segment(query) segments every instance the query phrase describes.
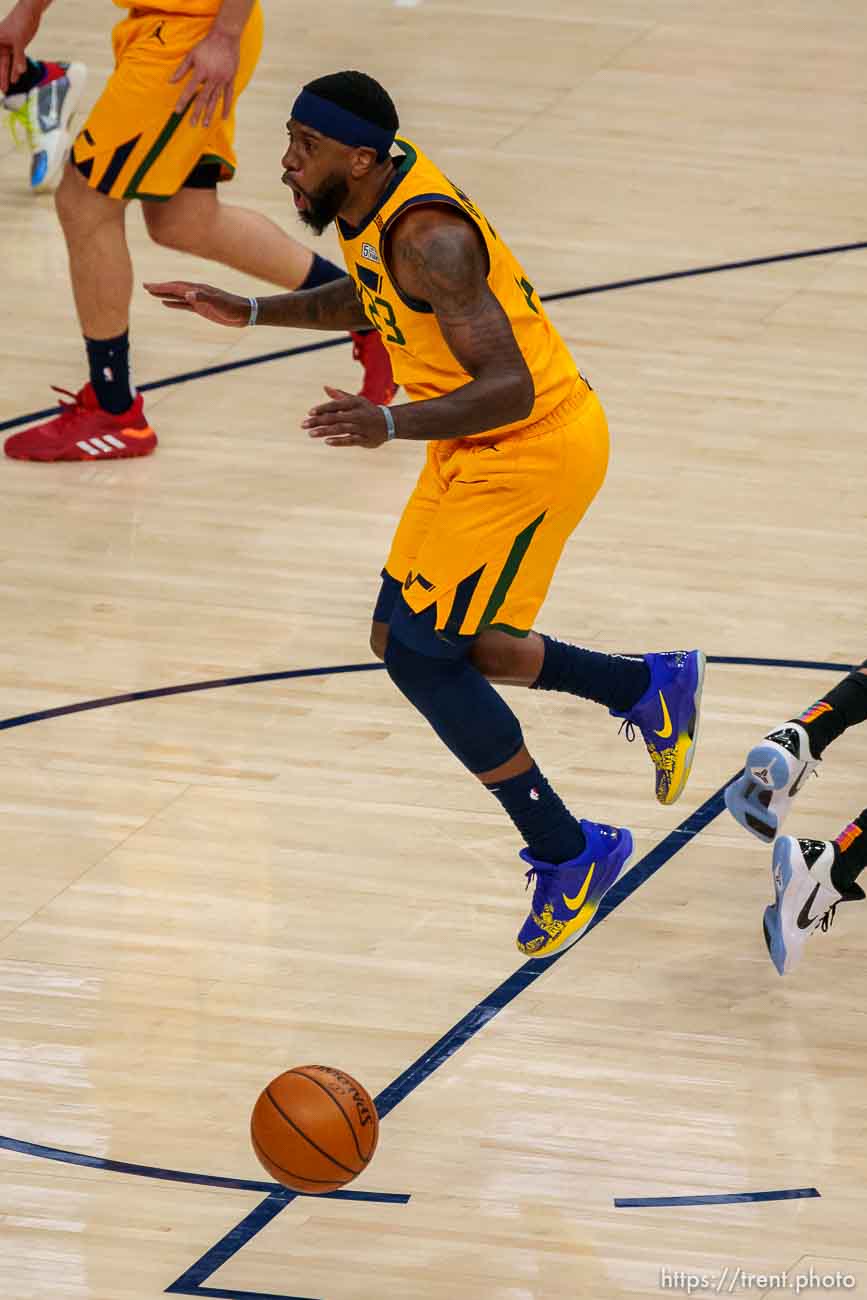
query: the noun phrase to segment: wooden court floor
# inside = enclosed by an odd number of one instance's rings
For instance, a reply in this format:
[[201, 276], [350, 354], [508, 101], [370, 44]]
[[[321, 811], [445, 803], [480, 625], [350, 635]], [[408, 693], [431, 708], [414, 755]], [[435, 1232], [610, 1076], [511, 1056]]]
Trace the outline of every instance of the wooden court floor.
[[[10, 1300], [152, 1300], [166, 1293], [245, 1300], [605, 1300], [696, 1292], [751, 1296], [796, 1293], [867, 1294], [867, 1018], [862, 995], [867, 909], [844, 908], [792, 977], [778, 978], [761, 942], [761, 911], [770, 897], [769, 853], [720, 812], [720, 792], [755, 738], [808, 704], [867, 654], [863, 588], [867, 415], [867, 15], [862, 4], [688, 0], [467, 0], [338, 0], [320, 7], [270, 0], [265, 57], [239, 111], [239, 174], [225, 194], [296, 228], [278, 177], [285, 117], [300, 82], [347, 65], [369, 70], [393, 91], [406, 131], [482, 204], [545, 296], [554, 319], [606, 404], [615, 444], [607, 485], [566, 551], [539, 627], [598, 649], [638, 651], [700, 645], [711, 655], [698, 760], [680, 805], [657, 806], [647, 757], [601, 709], [574, 699], [509, 691], [540, 765], [578, 814], [633, 828], [637, 862], [605, 920], [547, 970], [523, 964], [513, 942], [528, 905], [514, 831], [396, 693], [367, 650], [368, 621], [388, 540], [422, 455], [414, 445], [348, 454], [309, 443], [298, 424], [327, 381], [353, 387], [358, 373], [343, 342], [310, 353], [311, 334], [228, 331], [168, 316], [137, 290], [132, 313], [137, 382], [173, 381], [146, 396], [161, 449], [144, 461], [63, 466], [0, 462], [0, 805], [0, 1294]], [[0, 423], [8, 427], [84, 380], [63, 248], [50, 200], [27, 195], [25, 158], [0, 145]], [[309, 1061], [344, 1067], [381, 1098], [381, 1149], [350, 1195], [290, 1200], [275, 1193], [248, 1146], [248, 1110], [270, 1076]], [[836, 742], [791, 815], [794, 833], [832, 836], [867, 803], [867, 727]], [[87, 61], [91, 102], [109, 68], [111, 8], [100, 0], [55, 0], [35, 53]], [[183, 276], [236, 288], [242, 277], [148, 245], [139, 212], [128, 219], [137, 280]], [[623, 1200], [687, 1197], [711, 1203], [623, 1205]]]

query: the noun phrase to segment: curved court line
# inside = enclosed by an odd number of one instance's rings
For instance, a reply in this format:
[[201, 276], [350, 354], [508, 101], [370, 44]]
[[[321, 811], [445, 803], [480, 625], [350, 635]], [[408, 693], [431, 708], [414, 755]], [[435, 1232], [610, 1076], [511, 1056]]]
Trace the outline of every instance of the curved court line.
[[[642, 276], [540, 295], [541, 302], [551, 302], [637, 287], [824, 256], [834, 255], [867, 249], [867, 241], [856, 241], [805, 250], [801, 250]], [[350, 342], [348, 335], [315, 343], [282, 349], [252, 357], [221, 363], [138, 385], [139, 391], [150, 391], [225, 373], [255, 365], [344, 345]], [[61, 408], [56, 406], [35, 411], [0, 422], [0, 431], [8, 430], [54, 414]]]
[[[377, 1095], [374, 1102], [382, 1119], [540, 976], [576, 949], [601, 922], [632, 895], [723, 811], [726, 782], [650, 851], [609, 890], [582, 938], [568, 949], [545, 959], [529, 959]], [[183, 1182], [268, 1191], [267, 1197], [166, 1289], [165, 1294], [208, 1297], [212, 1300], [312, 1300], [304, 1297], [206, 1287], [202, 1285], [298, 1197], [285, 1189], [239, 1180], [164, 1170], [90, 1157], [0, 1137], [0, 1148], [58, 1161]], [[24, 715], [0, 721], [0, 729], [126, 702], [227, 686], [384, 668], [379, 662], [248, 675], [126, 694]], [[816, 1189], [794, 1189], [788, 1192], [743, 1193], [680, 1198], [615, 1198], [615, 1206], [710, 1204], [820, 1196]], [[710, 655], [707, 661], [740, 665], [848, 672], [855, 666], [824, 662]], [[409, 1199], [393, 1194], [343, 1193], [343, 1199], [374, 1199], [405, 1203]]]
[[819, 1198], [820, 1194], [816, 1188], [800, 1188], [783, 1190], [712, 1195], [695, 1195], [667, 1197], [650, 1197], [614, 1198], [614, 1206], [620, 1208], [694, 1206], [736, 1204], [810, 1198]]
[[379, 662], [367, 662], [358, 664], [350, 664], [260, 673], [126, 693], [47, 709], [0, 720], [0, 730], [18, 727], [44, 720], [127, 703], [228, 687], [343, 673], [382, 670], [385, 665]]
[[[353, 672], [382, 671], [386, 668], [383, 663], [376, 661], [356, 664], [348, 664], [251, 674], [125, 693], [27, 713], [0, 720], [0, 730], [10, 729], [53, 718], [134, 702], [244, 685]], [[848, 672], [858, 665], [816, 661], [806, 661], [765, 658], [707, 655], [708, 663]]]
[[[195, 1173], [118, 1161], [28, 1142], [0, 1135], [0, 1149], [67, 1164], [159, 1180], [226, 1189], [269, 1193], [287, 1200], [296, 1195], [273, 1181], [261, 1181]], [[317, 1198], [403, 1203], [409, 1202], [409, 1195], [393, 1193], [377, 1193], [352, 1190], [339, 1190], [333, 1192], [315, 1194]]]

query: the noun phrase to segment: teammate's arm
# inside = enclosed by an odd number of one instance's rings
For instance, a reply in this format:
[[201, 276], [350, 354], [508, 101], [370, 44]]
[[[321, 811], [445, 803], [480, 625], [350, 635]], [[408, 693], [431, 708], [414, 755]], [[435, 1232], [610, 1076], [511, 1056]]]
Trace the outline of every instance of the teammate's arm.
[[[370, 323], [361, 308], [352, 279], [348, 276], [316, 288], [258, 298], [257, 325], [293, 326], [303, 328], [330, 330], [354, 330], [369, 327]], [[178, 281], [158, 283], [145, 283], [144, 288], [169, 308], [192, 312], [216, 323], [240, 328], [249, 324], [251, 313], [250, 299], [206, 285]]]
[[38, 30], [42, 15], [52, 0], [19, 0], [4, 19], [0, 20], [0, 94], [5, 94], [8, 89], [24, 72], [27, 66], [25, 51]]
[[174, 110], [181, 115], [194, 100], [189, 124], [195, 125], [200, 121], [208, 127], [223, 98], [222, 116], [228, 119], [234, 98], [235, 80], [240, 61], [240, 39], [256, 0], [223, 0], [208, 34], [189, 51], [170, 79], [173, 83], [187, 79]]

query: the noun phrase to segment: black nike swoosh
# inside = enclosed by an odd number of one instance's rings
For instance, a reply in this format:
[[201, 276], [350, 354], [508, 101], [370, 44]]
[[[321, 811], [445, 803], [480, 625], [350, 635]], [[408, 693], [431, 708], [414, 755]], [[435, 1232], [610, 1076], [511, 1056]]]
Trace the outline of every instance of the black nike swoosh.
[[792, 798], [798, 793], [804, 781], [807, 770], [807, 764], [805, 763], [789, 789], [789, 797]]
[[810, 908], [820, 887], [817, 883], [798, 915], [797, 922], [798, 928], [802, 930], [807, 929], [821, 919], [821, 914], [814, 917], [809, 916]]

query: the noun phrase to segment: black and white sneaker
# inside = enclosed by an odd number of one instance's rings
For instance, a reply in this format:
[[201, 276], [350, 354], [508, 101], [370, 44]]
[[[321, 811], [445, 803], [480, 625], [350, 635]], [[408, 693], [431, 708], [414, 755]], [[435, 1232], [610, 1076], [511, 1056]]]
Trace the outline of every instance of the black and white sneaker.
[[798, 722], [789, 722], [765, 736], [747, 755], [744, 770], [725, 790], [725, 803], [732, 816], [746, 829], [766, 843], [776, 838], [789, 811], [791, 802], [821, 761], [812, 757], [806, 730]]
[[31, 152], [30, 187], [32, 193], [51, 192], [56, 188], [71, 147], [70, 122], [79, 105], [87, 79], [87, 68], [80, 62], [49, 64], [55, 74], [26, 93], [4, 97], [3, 104], [11, 116], [10, 124], [14, 136], [19, 125], [23, 130]]
[[776, 901], [767, 907], [764, 914], [764, 936], [770, 957], [780, 975], [788, 974], [800, 959], [807, 937], [819, 927], [827, 932], [840, 902], [862, 900], [866, 897], [860, 885], [854, 884], [843, 894], [833, 884], [831, 873], [835, 858], [834, 842], [781, 836], [774, 846], [772, 872]]

